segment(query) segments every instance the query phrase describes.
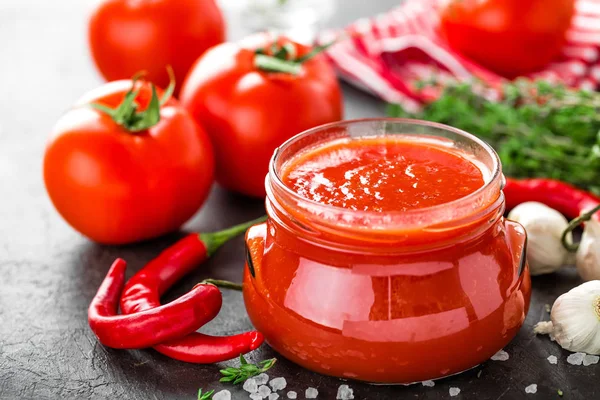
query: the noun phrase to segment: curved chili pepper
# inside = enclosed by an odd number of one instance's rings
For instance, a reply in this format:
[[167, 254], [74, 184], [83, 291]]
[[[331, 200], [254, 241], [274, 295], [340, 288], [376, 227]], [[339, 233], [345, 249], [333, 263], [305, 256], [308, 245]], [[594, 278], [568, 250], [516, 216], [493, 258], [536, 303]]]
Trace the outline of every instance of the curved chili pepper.
[[263, 336], [260, 332], [252, 331], [236, 335], [219, 337], [202, 334], [197, 332], [175, 340], [154, 346], [154, 349], [167, 356], [181, 361], [193, 363], [214, 363], [223, 361], [237, 357], [259, 347], [263, 341]]
[[[562, 213], [570, 219], [577, 218], [581, 213], [592, 209], [600, 203], [600, 198], [588, 192], [576, 188], [570, 185], [560, 181], [549, 179], [530, 179], [518, 180], [507, 178], [506, 185], [503, 190], [505, 195], [507, 208], [510, 209], [524, 202], [533, 201], [539, 202]], [[596, 213], [594, 218], [600, 219], [600, 213]]]
[[[121, 308], [124, 313], [138, 312], [160, 307], [160, 298], [166, 290], [208, 258], [213, 255], [220, 246], [230, 239], [244, 232], [252, 225], [264, 221], [265, 217], [218, 232], [198, 234], [190, 234], [162, 252], [159, 256], [151, 261], [130, 279], [125, 287], [121, 299]], [[236, 335], [223, 337], [215, 337], [194, 332], [189, 335], [172, 340], [153, 347], [159, 352], [173, 358], [183, 361], [197, 363], [212, 363], [230, 359], [258, 348], [264, 340], [261, 333], [254, 331]]]
[[194, 331], [216, 316], [222, 304], [221, 294], [216, 286], [208, 284], [197, 285], [188, 293], [168, 304], [154, 308], [125, 315], [117, 315], [118, 300], [125, 281], [126, 262], [122, 259], [117, 259], [111, 267], [91, 303], [88, 310], [88, 321], [91, 328], [102, 344], [109, 347], [123, 349], [135, 349], [148, 347], [180, 337]]

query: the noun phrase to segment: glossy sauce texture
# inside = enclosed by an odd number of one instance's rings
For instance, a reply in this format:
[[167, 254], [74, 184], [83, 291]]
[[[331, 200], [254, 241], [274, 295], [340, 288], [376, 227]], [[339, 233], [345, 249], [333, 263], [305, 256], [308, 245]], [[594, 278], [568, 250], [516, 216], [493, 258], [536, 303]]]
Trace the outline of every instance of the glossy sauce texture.
[[342, 139], [314, 149], [310, 149], [298, 155], [286, 165], [283, 174], [283, 180], [285, 184], [303, 197], [322, 203], [359, 211], [404, 211], [443, 204], [463, 197], [483, 186], [484, 181], [482, 172], [474, 163], [456, 153], [432, 144], [409, 141], [405, 138], [373, 137], [375, 138]]
[[[396, 243], [372, 241], [364, 230], [356, 229], [354, 243], [363, 243], [362, 247], [351, 247], [334, 232], [320, 230], [291, 215], [269, 197], [266, 202], [270, 220], [250, 229], [246, 238], [249, 260], [244, 279], [244, 299], [252, 322], [273, 348], [287, 358], [307, 368], [324, 374], [373, 382], [392, 383], [407, 383], [442, 377], [466, 370], [488, 359], [514, 337], [524, 320], [529, 305], [530, 282], [523, 254], [525, 234], [520, 225], [502, 219], [503, 203], [488, 206], [482, 216], [454, 228], [446, 226], [441, 237], [454, 239], [450, 246], [431, 239], [433, 230], [425, 226], [397, 234], [403, 238]], [[305, 195], [320, 202], [335, 199], [332, 203], [355, 208], [385, 211], [419, 207], [418, 200], [434, 203], [453, 199], [465, 186], [474, 191], [483, 184], [482, 172], [457, 152], [402, 143], [392, 139], [385, 143], [367, 140], [363, 149], [351, 142], [333, 144], [336, 152], [349, 150], [354, 156], [328, 170], [323, 163], [314, 165], [314, 175], [305, 165], [316, 160], [328, 160], [331, 148], [317, 149], [292, 159], [282, 173], [284, 182], [300, 194], [319, 173], [334, 183], [333, 187], [319, 185]], [[389, 177], [389, 169], [380, 169], [367, 158], [376, 154], [380, 146], [397, 150], [395, 154], [412, 154], [410, 160], [396, 161], [396, 177], [384, 185], [382, 196], [387, 202], [368, 196], [358, 197], [361, 183], [345, 176], [350, 169], [368, 166], [361, 171], [379, 179], [385, 174]], [[411, 172], [425, 186], [440, 192], [423, 192], [428, 199], [397, 196], [394, 188], [410, 186], [413, 176], [401, 177], [410, 164]], [[341, 189], [346, 182], [357, 198], [343, 200]], [[422, 170], [419, 165], [430, 165], [430, 160], [436, 160], [437, 172]], [[435, 185], [438, 178], [454, 184]], [[410, 238], [410, 245], [400, 245], [406, 237]], [[387, 163], [390, 158], [380, 157], [381, 162]], [[313, 193], [323, 196], [317, 200]]]

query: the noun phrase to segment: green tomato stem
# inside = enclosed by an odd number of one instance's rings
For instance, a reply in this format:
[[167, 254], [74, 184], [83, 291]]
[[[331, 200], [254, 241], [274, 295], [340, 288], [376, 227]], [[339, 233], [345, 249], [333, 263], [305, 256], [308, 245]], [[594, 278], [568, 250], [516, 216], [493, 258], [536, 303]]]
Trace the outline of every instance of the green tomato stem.
[[301, 72], [302, 68], [301, 64], [294, 61], [283, 60], [275, 57], [262, 54], [255, 54], [255, 66], [260, 69], [271, 72], [275, 72], [288, 73], [293, 75], [297, 75]]
[[110, 116], [117, 125], [121, 126], [131, 133], [144, 131], [154, 126], [160, 122], [160, 108], [169, 100], [173, 93], [175, 86], [175, 80], [174, 73], [170, 65], [167, 69], [170, 79], [170, 83], [159, 101], [155, 85], [151, 85], [152, 96], [146, 110], [142, 111], [138, 111], [138, 105], [135, 101], [139, 92], [135, 87], [137, 82], [144, 73], [138, 73], [133, 76], [131, 89], [126, 93], [121, 103], [114, 109], [94, 102], [88, 106]]

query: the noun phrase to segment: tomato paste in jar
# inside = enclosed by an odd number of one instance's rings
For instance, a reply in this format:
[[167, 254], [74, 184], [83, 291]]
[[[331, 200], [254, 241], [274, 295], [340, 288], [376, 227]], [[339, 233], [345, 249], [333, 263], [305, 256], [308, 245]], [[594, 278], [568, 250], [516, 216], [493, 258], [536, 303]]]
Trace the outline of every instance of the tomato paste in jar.
[[518, 224], [503, 220], [504, 200], [501, 190], [503, 180], [498, 157], [490, 147], [469, 134], [441, 125], [409, 120], [359, 120], [333, 124], [314, 129], [289, 140], [275, 152], [266, 182], [268, 222], [251, 228], [247, 235], [248, 258], [244, 281], [244, 298], [251, 320], [273, 348], [287, 358], [311, 370], [334, 376], [383, 383], [405, 383], [433, 379], [464, 371], [488, 359], [514, 337], [524, 321], [530, 298], [530, 284], [524, 252], [525, 233]]
[[452, 152], [442, 148], [409, 140], [404, 137], [385, 137], [340, 139], [300, 154], [287, 164], [282, 174], [284, 184], [305, 198], [326, 204], [358, 211], [372, 211], [383, 212], [404, 211], [447, 203], [465, 196], [482, 187], [484, 183], [482, 171], [472, 162]]

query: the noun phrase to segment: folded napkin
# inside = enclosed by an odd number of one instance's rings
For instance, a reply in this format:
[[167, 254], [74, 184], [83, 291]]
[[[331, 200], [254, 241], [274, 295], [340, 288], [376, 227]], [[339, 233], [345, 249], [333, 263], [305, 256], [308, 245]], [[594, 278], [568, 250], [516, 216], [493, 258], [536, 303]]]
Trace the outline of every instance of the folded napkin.
[[[342, 30], [323, 31], [316, 41], [322, 45], [343, 37], [327, 51], [327, 55], [342, 78], [358, 87], [370, 92], [386, 101], [400, 103], [408, 110], [417, 110], [422, 103], [436, 97], [436, 89], [419, 90], [416, 83], [434, 76], [439, 83], [451, 79], [463, 79], [475, 77], [491, 85], [501, 83], [504, 78], [453, 51], [436, 32], [439, 19], [440, 0], [406, 0], [402, 5], [384, 14], [371, 18], [360, 19]], [[600, 89], [600, 0], [578, 0], [572, 26], [567, 34], [567, 42], [559, 58], [542, 70], [528, 75], [532, 80], [541, 78], [553, 82], [560, 82], [571, 87], [593, 90]]]

